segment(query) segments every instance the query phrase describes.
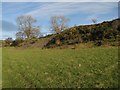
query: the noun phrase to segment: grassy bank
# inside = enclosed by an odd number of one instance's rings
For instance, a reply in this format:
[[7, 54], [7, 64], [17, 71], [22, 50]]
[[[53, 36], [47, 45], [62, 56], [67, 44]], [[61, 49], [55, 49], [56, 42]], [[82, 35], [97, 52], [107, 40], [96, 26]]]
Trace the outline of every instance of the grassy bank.
[[95, 87], [102, 88], [100, 87], [106, 88], [114, 88], [118, 86], [118, 66], [117, 68], [118, 62], [118, 48], [116, 47], [104, 48], [106, 47], [100, 47], [96, 48], [84, 48], [82, 49], [78, 48], [74, 50], [72, 49], [38, 49], [40, 48], [33, 49], [7, 48], [3, 48], [3, 73], [2, 71], [3, 77], [3, 88], [12, 88], [17, 87], [15, 88], [21, 87], [25, 88], [36, 87], [70, 87], [91, 88]]

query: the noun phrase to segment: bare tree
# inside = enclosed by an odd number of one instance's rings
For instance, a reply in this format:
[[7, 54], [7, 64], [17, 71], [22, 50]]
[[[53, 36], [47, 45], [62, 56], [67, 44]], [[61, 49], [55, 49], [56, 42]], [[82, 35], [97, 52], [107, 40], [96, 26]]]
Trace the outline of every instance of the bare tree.
[[38, 26], [39, 27], [34, 27], [32, 32], [32, 36], [30, 37], [36, 37], [37, 38], [41, 36], [40, 27]]
[[[20, 31], [17, 35], [17, 36], [22, 35], [24, 35], [24, 37], [29, 39], [33, 37], [33, 32], [34, 32], [36, 31], [35, 29], [37, 27], [35, 27], [32, 25], [36, 22], [36, 18], [35, 20], [32, 16], [28, 15], [26, 16], [19, 16], [17, 19], [17, 21], [18, 27]], [[38, 35], [38, 27], [37, 30], [37, 32], [36, 32]], [[35, 31], [32, 31], [34, 30], [35, 30]], [[21, 32], [21, 33], [20, 34], [20, 32]], [[21, 34], [22, 33], [24, 34]]]
[[51, 19], [51, 28], [53, 32], [59, 34], [59, 33], [67, 28], [68, 28], [67, 23], [69, 20], [69, 19], [63, 16], [52, 16]]
[[97, 20], [98, 19], [95, 18], [91, 19], [94, 24], [96, 24]]
[[23, 40], [24, 38], [24, 33], [20, 31], [16, 33], [16, 39], [20, 39]]

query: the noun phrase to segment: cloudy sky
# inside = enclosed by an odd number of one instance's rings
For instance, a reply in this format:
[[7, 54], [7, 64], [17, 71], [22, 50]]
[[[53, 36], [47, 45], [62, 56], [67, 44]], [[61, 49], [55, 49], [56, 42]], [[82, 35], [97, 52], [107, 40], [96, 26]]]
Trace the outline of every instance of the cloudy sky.
[[2, 2], [118, 2], [120, 0], [99, 0], [101, 1], [97, 0], [2, 0]]
[[[18, 30], [16, 23], [16, 19], [18, 16], [25, 15], [30, 15], [37, 19], [37, 21], [36, 25], [38, 25], [41, 27], [41, 31], [43, 34], [47, 34], [51, 32], [49, 31], [50, 25], [50, 17], [56, 15], [63, 15], [70, 19], [69, 23], [67, 24], [70, 26], [86, 24], [92, 24], [91, 19], [92, 18], [97, 18], [98, 22], [99, 23], [105, 21], [112, 20], [118, 17], [118, 3], [116, 2], [2, 2], [2, 6], [1, 8], [1, 4], [0, 6], [0, 10], [2, 8], [2, 19], [0, 19], [0, 22], [2, 22], [2, 32], [3, 37], [0, 37], [0, 39], [4, 39], [8, 37], [12, 37], [15, 38], [15, 34]], [[1, 14], [0, 16], [1, 18]]]

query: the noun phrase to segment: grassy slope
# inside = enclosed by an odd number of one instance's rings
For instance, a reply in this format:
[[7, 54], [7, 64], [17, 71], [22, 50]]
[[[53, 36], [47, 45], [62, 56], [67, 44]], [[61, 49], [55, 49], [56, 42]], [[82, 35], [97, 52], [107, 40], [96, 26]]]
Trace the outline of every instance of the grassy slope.
[[111, 48], [106, 48], [100, 47], [98, 48], [94, 48], [78, 49], [74, 50], [70, 49], [42, 49], [24, 49], [24, 50], [12, 48], [3, 48], [3, 87], [53, 87], [84, 87], [82, 88], [90, 87], [88, 88], [95, 87], [117, 87], [118, 83], [118, 76], [117, 78], [118, 72], [118, 67], [117, 69], [118, 61], [118, 48], [115, 47]]
[[[97, 24], [89, 25], [81, 25], [72, 27], [67, 29], [63, 31], [59, 34], [56, 34], [55, 37], [50, 40], [46, 45], [46, 47], [56, 47], [60, 45], [63, 46], [67, 44], [68, 45], [73, 45], [77, 43], [77, 44], [79, 43], [88, 42], [92, 41], [94, 45], [98, 40], [99, 42], [99, 39], [102, 43], [102, 45], [106, 44], [106, 43], [110, 45], [108, 46], [116, 46], [114, 45], [118, 46], [119, 45], [118, 41], [120, 41], [120, 29], [119, 31], [120, 26], [118, 22], [120, 22], [120, 19], [114, 19], [116, 20], [109, 21], [105, 21], [101, 23]], [[55, 43], [58, 41], [61, 43], [59, 44]]]
[[2, 48], [0, 48], [0, 90], [2, 87]]

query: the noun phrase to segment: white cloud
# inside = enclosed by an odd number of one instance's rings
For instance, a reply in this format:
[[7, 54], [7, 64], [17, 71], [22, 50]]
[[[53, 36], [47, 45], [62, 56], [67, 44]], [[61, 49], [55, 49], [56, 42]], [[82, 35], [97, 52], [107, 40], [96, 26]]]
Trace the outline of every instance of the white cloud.
[[120, 0], [2, 0], [2, 2], [118, 2]]
[[51, 3], [43, 4], [42, 6], [38, 7], [34, 10], [30, 12], [25, 14], [26, 15], [31, 15], [35, 17], [39, 17], [40, 15], [40, 17], [46, 19], [43, 17], [47, 17], [46, 18], [51, 16], [54, 15], [66, 15], [75, 14], [79, 12], [79, 14], [82, 13], [88, 14], [94, 16], [95, 16], [108, 13], [115, 7], [117, 7], [117, 3], [96, 3], [98, 2], [94, 3], [88, 2], [89, 3], [84, 2], [78, 3], [73, 2], [75, 3], [71, 2], [73, 3], [67, 2], [65, 3]]

